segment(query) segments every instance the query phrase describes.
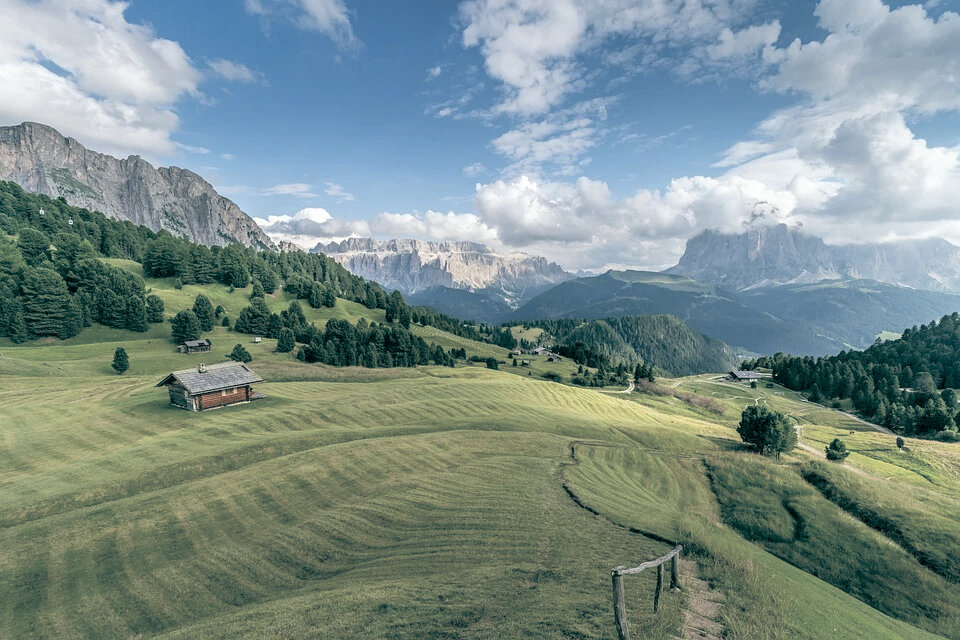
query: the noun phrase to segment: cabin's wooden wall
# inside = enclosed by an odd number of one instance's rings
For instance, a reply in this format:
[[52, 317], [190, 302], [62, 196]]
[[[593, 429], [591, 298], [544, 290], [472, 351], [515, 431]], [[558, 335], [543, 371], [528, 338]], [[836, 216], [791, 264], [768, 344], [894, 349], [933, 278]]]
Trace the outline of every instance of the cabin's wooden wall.
[[247, 392], [247, 387], [238, 387], [224, 395], [219, 391], [203, 394], [199, 396], [201, 409], [207, 409], [228, 404], [244, 401], [248, 399]]

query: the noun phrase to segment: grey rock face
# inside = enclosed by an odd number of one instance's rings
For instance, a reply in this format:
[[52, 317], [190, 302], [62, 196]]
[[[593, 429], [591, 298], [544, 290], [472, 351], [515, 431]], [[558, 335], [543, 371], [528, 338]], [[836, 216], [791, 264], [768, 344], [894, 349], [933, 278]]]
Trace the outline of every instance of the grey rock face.
[[412, 294], [436, 287], [493, 292], [511, 306], [515, 306], [548, 287], [574, 277], [559, 266], [541, 257], [522, 254], [499, 255], [486, 245], [472, 242], [431, 242], [409, 239], [379, 241], [372, 238], [349, 238], [343, 241], [317, 245], [312, 251], [327, 254], [353, 273], [405, 294]]
[[29, 122], [16, 126], [0, 127], [0, 179], [16, 182], [26, 190], [54, 197], [62, 196], [72, 205], [100, 211], [110, 217], [145, 225], [154, 230], [166, 229], [173, 234], [207, 245], [224, 245], [236, 242], [259, 249], [276, 249], [274, 243], [235, 203], [219, 195], [209, 183], [193, 172], [176, 167], [156, 168], [138, 156], [121, 159], [89, 150], [74, 139], [65, 137], [49, 126]]
[[666, 272], [687, 276], [698, 281], [739, 291], [757, 287], [809, 283], [842, 278], [869, 279], [912, 288], [955, 293], [960, 292], [960, 248], [940, 238], [859, 245], [827, 245], [818, 237], [807, 235], [783, 225], [753, 229], [740, 234], [724, 234], [712, 231], [705, 231], [689, 240], [684, 254], [677, 265]]

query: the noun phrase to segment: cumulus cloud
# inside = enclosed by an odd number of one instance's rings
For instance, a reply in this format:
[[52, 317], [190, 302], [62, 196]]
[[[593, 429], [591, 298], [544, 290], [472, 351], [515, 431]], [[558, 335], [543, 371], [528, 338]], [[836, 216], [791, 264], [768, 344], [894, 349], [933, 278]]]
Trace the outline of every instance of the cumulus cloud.
[[372, 233], [369, 224], [362, 220], [337, 220], [326, 209], [317, 207], [300, 209], [293, 215], [274, 215], [263, 218], [253, 218], [263, 231], [276, 241], [290, 241], [308, 250], [320, 242], [327, 242], [353, 236], [367, 236]]
[[342, 49], [350, 49], [358, 47], [360, 43], [355, 36], [349, 13], [343, 0], [245, 0], [245, 7], [247, 12], [254, 15], [283, 17], [302, 29], [319, 32], [330, 38]]
[[525, 176], [509, 181], [500, 180], [476, 186], [475, 206], [482, 222], [497, 232], [497, 239], [509, 247], [534, 249], [570, 268], [593, 267], [612, 264], [657, 267], [667, 266], [675, 257], [684, 239], [699, 229], [708, 227], [737, 233], [750, 225], [791, 221], [800, 198], [789, 189], [772, 189], [761, 182], [746, 177], [731, 175], [718, 178], [686, 177], [673, 180], [664, 191], [642, 189], [625, 198], [615, 198], [605, 182], [582, 177], [573, 184], [558, 182], [539, 182]]
[[397, 237], [411, 237], [434, 240], [469, 240], [479, 242], [497, 242], [497, 233], [475, 214], [448, 212], [444, 213], [429, 210], [423, 214], [406, 213], [400, 214], [385, 212], [378, 216], [373, 227], [376, 233], [382, 236]]
[[13, 123], [28, 120], [41, 121], [99, 150], [115, 154], [141, 153], [148, 155], [170, 154], [177, 149], [170, 137], [180, 123], [173, 106], [182, 96], [203, 97], [198, 86], [203, 77], [177, 42], [158, 37], [150, 27], [128, 23], [124, 15], [127, 4], [103, 0], [72, 0], [29, 2], [21, 0], [0, 0], [0, 12], [5, 18], [4, 36], [0, 42], [0, 84], [8, 89], [0, 103], [0, 120]]

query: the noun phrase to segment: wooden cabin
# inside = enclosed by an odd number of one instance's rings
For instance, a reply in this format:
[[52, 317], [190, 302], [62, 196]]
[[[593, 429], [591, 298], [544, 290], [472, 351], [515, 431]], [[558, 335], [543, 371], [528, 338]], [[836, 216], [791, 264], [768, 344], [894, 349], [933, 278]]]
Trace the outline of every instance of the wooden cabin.
[[210, 340], [206, 339], [200, 339], [196, 340], [188, 340], [178, 346], [178, 351], [181, 353], [186, 353], [190, 354], [195, 353], [209, 352], [212, 346]]
[[213, 365], [200, 365], [196, 368], [172, 372], [158, 383], [157, 387], [168, 387], [171, 405], [191, 411], [200, 411], [265, 398], [263, 394], [254, 392], [250, 385], [264, 381], [244, 363], [232, 361]]
[[755, 371], [747, 370], [740, 370], [736, 371], [731, 371], [728, 375], [728, 379], [739, 382], [749, 382], [759, 380], [762, 376], [761, 374]]

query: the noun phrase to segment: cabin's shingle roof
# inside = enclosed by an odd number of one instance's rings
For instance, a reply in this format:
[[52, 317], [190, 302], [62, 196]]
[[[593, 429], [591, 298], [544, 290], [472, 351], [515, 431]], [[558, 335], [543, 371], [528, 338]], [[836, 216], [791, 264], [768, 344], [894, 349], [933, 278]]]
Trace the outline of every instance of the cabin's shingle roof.
[[181, 344], [189, 347], [204, 346], [210, 346], [211, 344], [208, 339], [200, 339], [196, 340], [188, 340]]
[[169, 384], [175, 380], [181, 385], [192, 395], [252, 384], [264, 381], [258, 375], [248, 368], [246, 364], [238, 362], [227, 362], [206, 366], [203, 374], [196, 368], [172, 372], [156, 385], [163, 386]]
[[762, 376], [757, 372], [755, 371], [745, 370], [731, 372], [738, 379], [758, 379]]

